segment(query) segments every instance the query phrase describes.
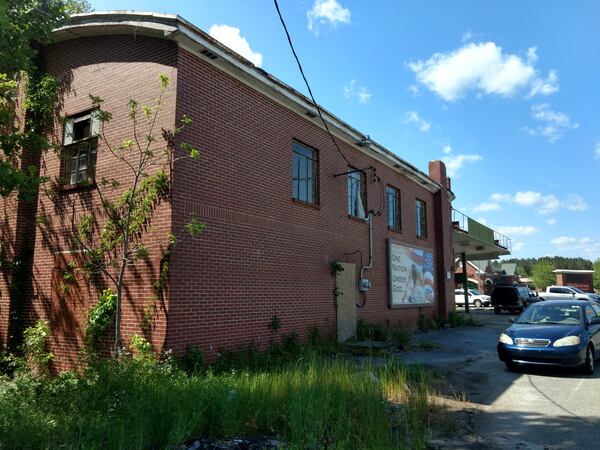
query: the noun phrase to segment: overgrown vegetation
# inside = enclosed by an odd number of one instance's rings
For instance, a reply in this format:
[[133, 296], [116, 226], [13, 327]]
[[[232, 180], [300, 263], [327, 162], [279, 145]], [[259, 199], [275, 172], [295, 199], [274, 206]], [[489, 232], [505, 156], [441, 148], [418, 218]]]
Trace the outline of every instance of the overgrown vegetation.
[[459, 313], [452, 310], [448, 315], [448, 322], [449, 326], [453, 328], [461, 326], [479, 326], [482, 325], [474, 319], [471, 314]]
[[[210, 368], [201, 368], [203, 359], [197, 349], [188, 351], [187, 373], [174, 365], [172, 357], [159, 364], [143, 339], [136, 336], [132, 341], [132, 354], [123, 354], [121, 364], [104, 360], [92, 364], [80, 373], [64, 373], [54, 378], [41, 379], [21, 374], [12, 379], [5, 377], [0, 384], [0, 438], [3, 449], [71, 448], [102, 449], [133, 449], [166, 448], [196, 437], [226, 438], [236, 436], [274, 436], [285, 442], [292, 449], [320, 448], [357, 449], [425, 448], [429, 415], [428, 397], [429, 386], [422, 369], [394, 364], [379, 368], [356, 364], [334, 357], [326, 357], [312, 346], [300, 347], [296, 338], [291, 335], [269, 354], [249, 353], [246, 348], [237, 353], [236, 360], [222, 354], [219, 362]], [[277, 364], [273, 359], [259, 361], [263, 358], [273, 358], [277, 352], [281, 358]]]
[[116, 296], [111, 289], [105, 289], [101, 295], [97, 304], [89, 310], [86, 324], [84, 340], [85, 349], [89, 357], [93, 356], [97, 353], [99, 344], [106, 335], [113, 321], [116, 307]]

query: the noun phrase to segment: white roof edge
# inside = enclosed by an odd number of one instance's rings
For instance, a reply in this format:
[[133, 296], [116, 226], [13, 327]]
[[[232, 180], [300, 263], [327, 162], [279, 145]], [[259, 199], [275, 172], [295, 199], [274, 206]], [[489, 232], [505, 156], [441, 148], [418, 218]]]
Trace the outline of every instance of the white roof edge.
[[[212, 51], [241, 71], [308, 111], [315, 111], [315, 106], [309, 98], [269, 73], [255, 66], [250, 62], [211, 37], [205, 32], [179, 15], [129, 10], [108, 10], [73, 15], [68, 23], [54, 30], [57, 40], [67, 40], [73, 38], [105, 33], [108, 28], [124, 28], [145, 29], [159, 37], [176, 39], [177, 32]], [[426, 174], [391, 151], [371, 139], [372, 143], [368, 149], [389, 161], [390, 168], [418, 182], [431, 192], [436, 193], [443, 187]], [[325, 120], [331, 125], [356, 142], [364, 138], [365, 134], [360, 132], [324, 108], [319, 106]], [[362, 152], [372, 157], [374, 156], [364, 148], [359, 147]], [[456, 197], [449, 191], [450, 201]]]
[[555, 269], [554, 271], [553, 269], [553, 273], [594, 273], [594, 270], [589, 270], [565, 269]]

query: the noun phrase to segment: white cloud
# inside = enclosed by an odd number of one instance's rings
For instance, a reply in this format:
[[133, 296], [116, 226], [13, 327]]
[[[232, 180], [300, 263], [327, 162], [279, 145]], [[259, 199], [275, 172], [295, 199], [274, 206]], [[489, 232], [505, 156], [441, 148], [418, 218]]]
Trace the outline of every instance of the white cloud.
[[416, 125], [421, 132], [428, 132], [431, 127], [431, 122], [426, 120], [422, 117], [415, 111], [407, 111], [405, 114], [405, 123], [411, 123]]
[[442, 152], [445, 154], [450, 154], [452, 151], [452, 147], [449, 145], [447, 144], [442, 148]]
[[552, 226], [556, 225], [557, 221], [555, 218], [550, 218], [545, 221], [547, 225]]
[[461, 154], [453, 155], [449, 154], [442, 158], [446, 166], [448, 176], [453, 177], [458, 177], [461, 169], [467, 164], [473, 162], [478, 161], [482, 159], [481, 155], [475, 154]]
[[261, 67], [263, 57], [261, 53], [255, 52], [252, 50], [246, 38], [240, 35], [240, 29], [227, 25], [221, 25], [213, 24], [209, 30], [209, 35], [250, 61], [257, 67]]
[[547, 95], [558, 90], [558, 77], [556, 71], [551, 71], [546, 79], [541, 78], [535, 66], [537, 55], [535, 48], [530, 48], [525, 59], [517, 55], [505, 53], [494, 42], [476, 43], [470, 42], [456, 50], [446, 53], [436, 53], [428, 59], [409, 63], [408, 67], [415, 73], [417, 81], [447, 101], [455, 101], [463, 97], [469, 92], [474, 92], [479, 95], [492, 94], [508, 97], [512, 96], [520, 90], [525, 88], [529, 88], [529, 96], [540, 95]]
[[518, 236], [526, 236], [534, 234], [540, 231], [539, 229], [533, 226], [499, 226], [494, 228], [500, 233], [509, 236], [509, 237], [517, 235]]
[[561, 236], [551, 240], [550, 243], [555, 246], [558, 251], [576, 251], [578, 255], [585, 254], [586, 257], [590, 259], [594, 259], [600, 256], [600, 239], [587, 237], [578, 238], [570, 236]]
[[462, 34], [461, 39], [461, 43], [463, 43], [472, 40], [475, 36], [473, 32], [469, 30], [468, 30]]
[[511, 247], [513, 253], [514, 252], [518, 252], [522, 250], [524, 248], [525, 244], [525, 243], [521, 241], [517, 241], [513, 243]]
[[548, 95], [556, 92], [559, 90], [558, 77], [556, 70], [550, 70], [547, 79], [539, 78], [535, 79], [531, 84], [531, 88], [530, 92], [528, 96], [530, 98], [535, 96], [539, 94], [544, 95]]
[[351, 14], [350, 10], [341, 6], [337, 0], [316, 0], [312, 7], [307, 13], [308, 24], [308, 28], [316, 34], [318, 35], [319, 31], [319, 26], [329, 24], [335, 26], [340, 23], [350, 23], [351, 19]]
[[571, 121], [569, 116], [561, 112], [551, 110], [548, 103], [536, 104], [531, 106], [531, 114], [533, 119], [537, 120], [540, 124], [533, 128], [525, 126], [522, 130], [533, 136], [538, 136], [546, 138], [548, 142], [553, 143], [564, 136], [565, 132], [571, 129], [577, 129], [580, 125], [576, 122]]
[[574, 244], [578, 242], [577, 238], [565, 236], [560, 236], [562, 237], [555, 238], [550, 241], [552, 245], [561, 246], [569, 246]]
[[595, 146], [595, 147], [594, 151], [595, 159], [600, 159], [600, 142], [598, 142]]
[[347, 85], [343, 87], [343, 94], [346, 99], [350, 101], [355, 99], [361, 104], [365, 104], [369, 102], [371, 98], [371, 95], [368, 91], [366, 87], [362, 86], [356, 86], [356, 80], [351, 80]]
[[417, 96], [419, 93], [419, 89], [418, 85], [414, 84], [411, 84], [407, 89], [413, 96]]
[[497, 203], [515, 204], [523, 207], [535, 209], [540, 214], [548, 214], [556, 212], [562, 209], [573, 211], [583, 211], [587, 209], [588, 205], [582, 197], [576, 194], [569, 194], [562, 200], [552, 194], [543, 194], [539, 192], [531, 191], [520, 191], [513, 195], [506, 193], [493, 193], [490, 197], [490, 201]]
[[479, 212], [486, 212], [500, 210], [501, 208], [500, 204], [499, 204], [495, 202], [484, 202], [475, 206], [472, 211]]

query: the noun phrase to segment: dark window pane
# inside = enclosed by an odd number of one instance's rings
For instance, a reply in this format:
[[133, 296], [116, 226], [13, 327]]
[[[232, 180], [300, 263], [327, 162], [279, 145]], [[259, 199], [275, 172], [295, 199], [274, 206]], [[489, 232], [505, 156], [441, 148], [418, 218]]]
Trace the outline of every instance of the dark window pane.
[[296, 143], [292, 145], [292, 198], [309, 203], [316, 203], [316, 193], [317, 189], [316, 182], [317, 179], [316, 154], [313, 150], [306, 148]]

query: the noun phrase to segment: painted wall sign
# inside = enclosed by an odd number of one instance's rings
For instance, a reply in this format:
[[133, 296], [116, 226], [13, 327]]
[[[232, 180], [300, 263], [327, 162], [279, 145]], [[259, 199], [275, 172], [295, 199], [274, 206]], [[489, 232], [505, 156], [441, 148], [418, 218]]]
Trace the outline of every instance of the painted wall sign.
[[428, 250], [396, 244], [388, 240], [388, 263], [390, 290], [390, 305], [394, 306], [428, 304], [432, 304], [435, 297], [434, 261], [432, 252]]

